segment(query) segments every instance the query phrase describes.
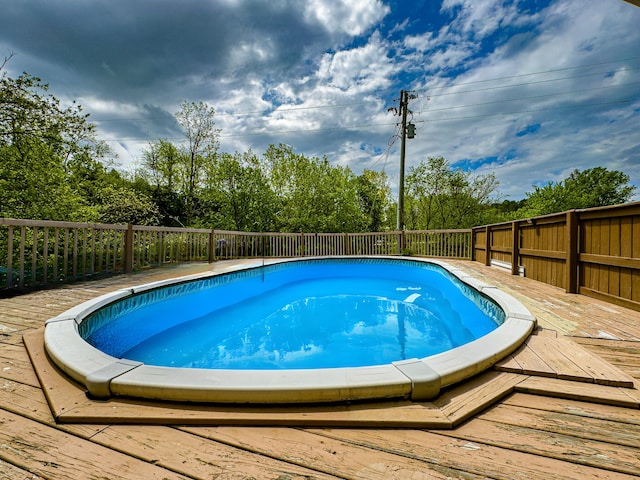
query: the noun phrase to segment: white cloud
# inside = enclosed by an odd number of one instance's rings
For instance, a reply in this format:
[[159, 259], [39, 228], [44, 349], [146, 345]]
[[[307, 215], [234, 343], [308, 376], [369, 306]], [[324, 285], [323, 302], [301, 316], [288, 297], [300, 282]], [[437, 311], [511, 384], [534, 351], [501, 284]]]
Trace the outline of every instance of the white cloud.
[[442, 4], [442, 10], [445, 12], [452, 12], [456, 14], [456, 17], [452, 23], [457, 30], [465, 34], [471, 34], [475, 39], [480, 39], [493, 33], [503, 25], [512, 23], [518, 16], [517, 2], [511, 2], [503, 0], [444, 0]]
[[[123, 163], [136, 159], [149, 140], [180, 136], [173, 115], [182, 101], [206, 101], [218, 111], [217, 125], [222, 129], [222, 150], [263, 152], [268, 144], [282, 142], [307, 155], [327, 155], [332, 162], [351, 166], [357, 174], [364, 167], [385, 168], [394, 183], [397, 178], [398, 143], [383, 157], [397, 120], [386, 108], [396, 106], [400, 89], [413, 90], [419, 97], [411, 102], [418, 136], [407, 144], [407, 167], [436, 154], [482, 173], [496, 172], [504, 194], [521, 197], [534, 181], [558, 180], [570, 167], [619, 166], [640, 185], [640, 145], [636, 130], [640, 98], [639, 86], [624, 86], [637, 79], [640, 10], [619, 0], [548, 0], [444, 0], [440, 6], [433, 2], [383, 2], [379, 0], [229, 0], [210, 2], [185, 0], [160, 7], [151, 0], [139, 0], [116, 6], [104, 0], [86, 6], [70, 2], [40, 2], [35, 10], [29, 2], [12, 2], [0, 33], [0, 49], [18, 53], [6, 68], [12, 76], [26, 69], [51, 84], [51, 92], [63, 100], [77, 98], [98, 122], [98, 134], [111, 140]], [[630, 103], [587, 107], [629, 98]], [[524, 75], [564, 68], [547, 74]], [[580, 69], [567, 69], [578, 65], [595, 65]], [[630, 61], [601, 64], [622, 58]]]
[[352, 90], [353, 95], [369, 92], [389, 84], [389, 78], [395, 67], [392, 62], [387, 56], [388, 46], [382, 42], [378, 34], [374, 34], [366, 45], [348, 50], [339, 51], [333, 54], [325, 54], [320, 62], [316, 76], [319, 81], [341, 90]]
[[379, 0], [312, 0], [307, 3], [305, 10], [305, 18], [309, 21], [317, 21], [321, 23], [328, 32], [346, 34], [353, 37], [358, 36], [362, 34], [382, 20], [389, 12], [389, 7], [385, 5]]

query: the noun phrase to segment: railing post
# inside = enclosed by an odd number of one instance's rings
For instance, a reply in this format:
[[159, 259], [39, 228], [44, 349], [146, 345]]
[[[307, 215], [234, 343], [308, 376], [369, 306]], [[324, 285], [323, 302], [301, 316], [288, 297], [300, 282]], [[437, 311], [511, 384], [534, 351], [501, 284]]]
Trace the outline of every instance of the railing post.
[[485, 243], [485, 255], [486, 253], [485, 261], [485, 265], [487, 266], [491, 266], [491, 231], [490, 226], [486, 226], [485, 229], [485, 236], [486, 234]]
[[215, 231], [216, 230], [212, 229], [209, 233], [208, 249], [208, 262], [211, 263], [215, 262], [216, 258], [215, 254], [216, 252], [215, 235]]
[[575, 210], [566, 211], [566, 253], [565, 276], [565, 288], [567, 293], [578, 293], [578, 260], [579, 240], [578, 217]]
[[519, 249], [520, 241], [519, 243], [520, 235], [519, 221], [512, 221], [512, 254], [511, 271], [512, 275], [519, 275]]
[[350, 255], [350, 248], [349, 239], [349, 235], [346, 231], [344, 234], [345, 250], [345, 255]]
[[401, 230], [398, 234], [398, 252], [396, 252], [400, 255], [402, 255], [405, 249], [405, 230]]
[[476, 229], [472, 228], [469, 236], [470, 238], [470, 249], [469, 256], [471, 261], [476, 261], [476, 251], [475, 247], [476, 239]]
[[132, 273], [134, 265], [134, 240], [133, 225], [128, 223], [127, 228], [125, 235], [125, 253], [124, 251], [125, 259], [125, 273]]

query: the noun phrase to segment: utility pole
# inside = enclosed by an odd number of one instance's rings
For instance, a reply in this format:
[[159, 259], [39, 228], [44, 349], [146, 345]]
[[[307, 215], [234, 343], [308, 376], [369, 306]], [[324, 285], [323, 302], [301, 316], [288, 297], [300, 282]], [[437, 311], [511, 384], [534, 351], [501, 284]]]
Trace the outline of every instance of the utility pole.
[[397, 223], [396, 227], [399, 232], [405, 230], [404, 211], [404, 193], [405, 161], [406, 141], [407, 137], [411, 140], [415, 135], [415, 125], [412, 123], [407, 124], [408, 105], [409, 99], [417, 98], [413, 95], [410, 95], [408, 91], [401, 90], [399, 108], [397, 114], [401, 116], [401, 138], [400, 161], [399, 182], [398, 191], [397, 214]]

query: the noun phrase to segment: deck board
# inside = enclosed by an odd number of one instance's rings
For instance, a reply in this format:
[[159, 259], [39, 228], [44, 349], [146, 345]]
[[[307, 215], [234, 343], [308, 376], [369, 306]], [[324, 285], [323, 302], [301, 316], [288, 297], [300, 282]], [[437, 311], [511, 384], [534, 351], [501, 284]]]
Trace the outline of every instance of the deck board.
[[[413, 432], [405, 430], [326, 430], [317, 432], [341, 441], [346, 441], [362, 446], [421, 460], [428, 464], [434, 464], [454, 469], [464, 464], [464, 470], [498, 479], [510, 480], [516, 478], [538, 479], [542, 480], [576, 478], [634, 478], [625, 473], [614, 472], [584, 464], [577, 464], [535, 453], [530, 453], [516, 445], [492, 445], [493, 440], [490, 435], [474, 435], [472, 441], [468, 438], [457, 438], [458, 432], [472, 432], [476, 427], [481, 428], [482, 421], [474, 421], [473, 424], [465, 424], [452, 432], [448, 431], [429, 432], [425, 431]], [[528, 441], [526, 437], [513, 435], [512, 441], [523, 444]]]
[[22, 345], [16, 345], [4, 343], [0, 349], [0, 379], [5, 379], [17, 381], [35, 387], [39, 387], [40, 385], [27, 353]]
[[581, 417], [607, 420], [634, 425], [640, 425], [640, 409], [635, 409], [621, 408], [614, 406], [593, 403], [556, 397], [539, 396], [516, 392], [502, 401], [500, 405], [507, 405], [524, 408], [528, 408], [540, 412], [569, 414]]
[[10, 463], [3, 461], [0, 457], [0, 478], [5, 479], [19, 479], [40, 480], [44, 480], [43, 477], [34, 474], [26, 470], [24, 470]]
[[187, 479], [187, 477], [130, 456], [96, 444], [65, 432], [52, 426], [42, 424], [0, 408], [0, 454], [3, 460], [15, 465], [28, 466], [28, 471], [47, 478], [76, 480], [80, 478], [96, 478], [98, 473], [102, 478], [117, 479], [156, 479], [160, 480], [179, 479]]
[[[404, 451], [392, 452], [381, 446], [349, 441], [349, 429], [333, 430], [338, 434], [326, 435], [324, 430], [288, 430], [276, 427], [187, 427], [183, 429], [207, 438], [271, 457], [277, 456], [297, 465], [308, 467], [320, 468], [327, 473], [336, 472], [336, 466], [340, 465], [340, 476], [357, 479], [386, 478], [404, 479], [408, 478], [425, 479], [473, 478], [466, 476], [452, 463], [448, 465], [431, 461], [427, 458], [416, 455], [406, 455]], [[380, 430], [356, 430], [363, 433]]]
[[616, 388], [595, 384], [590, 384], [582, 382], [575, 382], [565, 381], [558, 379], [531, 376], [517, 385], [517, 391], [545, 396], [552, 396], [564, 398], [582, 400], [609, 405], [615, 405], [627, 408], [640, 408], [640, 401], [636, 398], [627, 394], [627, 390], [631, 392], [634, 390], [622, 388]]
[[464, 388], [459, 387], [448, 390], [438, 397], [433, 403], [442, 409], [443, 414], [449, 418], [453, 425], [457, 425], [493, 404], [501, 398], [511, 393], [515, 386], [528, 377], [514, 374], [493, 371], [489, 371], [474, 378], [464, 384]]
[[579, 416], [572, 413], [554, 413], [518, 406], [502, 404], [493, 407], [479, 414], [477, 418], [493, 422], [525, 428], [533, 426], [537, 430], [573, 436], [579, 438], [607, 442], [611, 445], [632, 447], [636, 448], [640, 447], [640, 425], [630, 423], [625, 421]]
[[162, 426], [152, 426], [142, 429], [130, 426], [110, 426], [93, 437], [92, 441], [115, 450], [128, 453], [144, 460], [177, 472], [204, 479], [211, 478], [282, 478], [293, 480], [304, 480], [310, 478], [330, 480], [337, 477], [316, 470], [273, 459], [269, 456], [257, 455], [244, 449], [240, 449], [221, 443], [209, 440], [205, 437], [174, 428]]
[[[471, 424], [465, 425], [448, 434], [459, 439], [480, 444], [509, 449], [540, 458], [549, 458], [548, 478], [558, 479], [567, 476], [574, 478], [582, 472], [583, 478], [595, 478], [595, 472], [588, 468], [580, 473], [581, 466], [592, 467], [613, 476], [618, 473], [634, 476], [640, 475], [640, 465], [638, 461], [637, 448], [595, 440], [571, 433], [567, 433], [545, 430], [543, 425], [538, 425], [527, 422], [539, 420], [539, 416], [532, 418], [521, 417], [522, 425], [515, 420], [483, 415]], [[516, 416], [518, 412], [502, 412]], [[607, 478], [601, 472], [597, 478]], [[594, 425], [585, 425], [586, 429]], [[531, 472], [533, 476], [539, 472]], [[559, 423], [564, 419], [558, 419]]]
[[633, 377], [594, 354], [589, 352], [573, 341], [566, 337], [558, 338], [545, 335], [531, 335], [523, 346], [505, 360], [497, 363], [495, 369], [501, 371], [569, 380], [606, 385], [633, 388], [634, 381]]
[[[131, 409], [127, 414], [129, 424], [92, 423], [78, 415], [73, 423], [57, 423], [23, 344], [23, 335], [37, 335], [45, 320], [91, 297], [128, 286], [209, 269], [227, 270], [233, 263], [202, 264], [107, 278], [0, 300], [0, 479], [106, 478], [124, 479], [153, 478], [186, 478], [323, 479], [336, 478], [371, 479], [492, 478], [502, 479], [525, 478], [531, 479], [638, 478], [640, 461], [640, 313], [555, 288], [474, 262], [452, 261], [453, 265], [517, 297], [536, 316], [541, 327], [531, 345], [512, 355], [491, 372], [468, 381], [466, 386], [448, 389], [433, 404], [450, 425], [446, 430], [406, 425], [394, 428], [309, 426], [295, 428], [284, 426], [199, 425], [196, 416], [186, 425], [147, 425], [145, 419], [135, 419], [145, 408]], [[98, 414], [117, 405], [107, 402], [92, 403], [78, 386], [57, 407], [60, 415]], [[378, 420], [400, 413], [410, 417], [429, 405], [406, 405], [399, 409], [377, 409]], [[627, 381], [635, 376], [633, 388], [608, 385], [606, 380]], [[165, 405], [166, 412], [177, 418], [186, 410]], [[582, 373], [556, 355], [559, 348], [576, 365]], [[558, 338], [557, 342], [543, 341], [541, 337]], [[545, 352], [555, 344], [556, 353]]]

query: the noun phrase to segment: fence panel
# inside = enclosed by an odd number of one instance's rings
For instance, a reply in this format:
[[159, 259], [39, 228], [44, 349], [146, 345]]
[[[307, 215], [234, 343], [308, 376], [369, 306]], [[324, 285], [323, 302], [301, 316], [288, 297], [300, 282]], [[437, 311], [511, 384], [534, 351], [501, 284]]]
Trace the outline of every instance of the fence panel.
[[563, 288], [568, 292], [584, 294], [640, 311], [640, 201], [628, 204], [580, 210], [575, 210], [501, 224], [473, 228], [474, 244], [473, 258], [486, 264], [510, 258], [512, 273], [520, 273], [532, 279]]
[[578, 292], [631, 308], [640, 310], [640, 202], [614, 207], [578, 211], [578, 233], [579, 237], [578, 256]]
[[566, 213], [548, 216], [531, 219], [531, 223], [525, 222], [519, 222], [520, 237], [519, 256], [520, 265], [524, 268], [527, 277], [561, 288], [565, 286], [566, 274], [565, 269], [567, 256], [566, 219]]
[[429, 230], [427, 231], [408, 231], [404, 233], [404, 253], [414, 255], [444, 258], [452, 258], [471, 259], [471, 230]]
[[40, 221], [13, 219], [0, 219], [0, 289], [19, 289], [65, 282], [120, 270], [123, 264], [124, 240], [125, 225], [85, 224], [66, 222]]
[[397, 253], [398, 249], [398, 232], [375, 232], [373, 233], [350, 233], [348, 236], [348, 249], [350, 255], [393, 255]]
[[172, 263], [176, 263], [188, 261], [208, 261], [210, 229], [194, 229], [169, 227], [133, 226], [133, 238], [131, 247], [133, 248], [133, 270]]

